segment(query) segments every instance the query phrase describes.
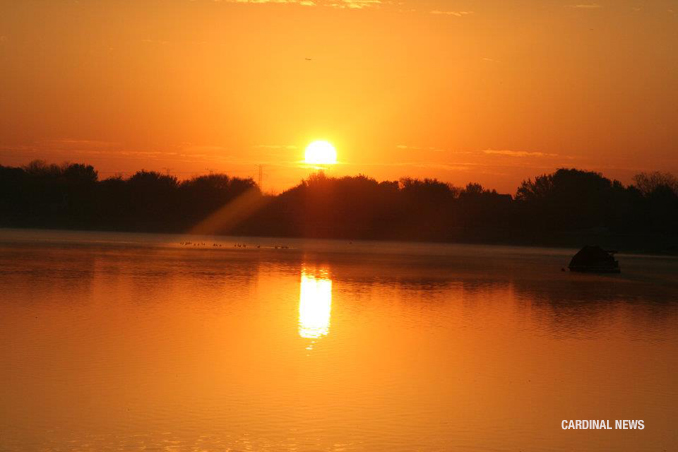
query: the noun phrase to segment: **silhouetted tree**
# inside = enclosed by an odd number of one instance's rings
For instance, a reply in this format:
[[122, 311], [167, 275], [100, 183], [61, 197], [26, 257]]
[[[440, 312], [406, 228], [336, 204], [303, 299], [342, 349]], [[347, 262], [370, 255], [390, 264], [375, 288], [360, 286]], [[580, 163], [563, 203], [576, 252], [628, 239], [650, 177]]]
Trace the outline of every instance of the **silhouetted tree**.
[[643, 214], [644, 221], [650, 224], [652, 230], [668, 234], [676, 233], [678, 230], [678, 179], [669, 173], [653, 172], [651, 173], [641, 173], [633, 177], [638, 190], [642, 193], [644, 199]]
[[[89, 228], [135, 231], [190, 231], [197, 225], [215, 233], [228, 233], [330, 238], [542, 243], [578, 245], [591, 239], [612, 241], [613, 236], [621, 243], [650, 243], [667, 248], [678, 239], [678, 182], [668, 173], [641, 173], [634, 178], [635, 184], [627, 187], [598, 173], [573, 169], [562, 169], [524, 181], [518, 189], [515, 198], [486, 189], [479, 184], [470, 183], [461, 189], [435, 179], [404, 178], [397, 181], [380, 181], [364, 176], [333, 178], [320, 171], [278, 196], [263, 196], [253, 179], [234, 178], [224, 174], [201, 175], [180, 182], [172, 175], [142, 170], [127, 179], [120, 176], [99, 180], [97, 171], [91, 166], [79, 163], [57, 165], [35, 160], [20, 168], [0, 166], [0, 226], [24, 227]], [[229, 212], [246, 215], [233, 224]]]
[[481, 184], [475, 183], [469, 183], [465, 188], [460, 191], [460, 197], [474, 197], [479, 196], [487, 192]]
[[231, 178], [225, 174], [209, 174], [211, 175], [198, 176], [181, 183], [179, 188], [180, 208], [183, 213], [188, 227], [230, 202], [246, 193], [255, 190], [257, 195], [261, 195], [258, 187], [252, 179]]
[[647, 196], [656, 190], [662, 190], [667, 189], [671, 190], [678, 195], [678, 179], [670, 173], [654, 172], [636, 174], [633, 178], [635, 185], [643, 195]]
[[599, 173], [574, 169], [558, 169], [554, 174], [538, 176], [533, 183], [530, 179], [523, 182], [517, 191], [516, 200], [525, 203], [534, 211], [536, 224], [543, 228], [555, 229], [590, 228], [604, 226], [612, 190], [613, 183]]
[[67, 164], [62, 169], [62, 174], [65, 179], [71, 183], [78, 183], [91, 184], [97, 182], [98, 178], [98, 172], [94, 170], [93, 166], [81, 164]]

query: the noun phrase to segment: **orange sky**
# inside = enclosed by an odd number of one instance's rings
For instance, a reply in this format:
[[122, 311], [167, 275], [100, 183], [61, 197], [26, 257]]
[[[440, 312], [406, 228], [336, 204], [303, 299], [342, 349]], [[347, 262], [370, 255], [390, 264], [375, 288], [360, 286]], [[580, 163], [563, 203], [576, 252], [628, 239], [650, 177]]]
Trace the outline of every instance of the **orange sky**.
[[341, 163], [330, 171], [337, 175], [364, 173], [383, 180], [406, 176], [435, 177], [460, 185], [473, 181], [512, 194], [522, 179], [565, 166], [594, 169], [627, 182], [636, 171], [656, 169], [678, 173], [678, 0], [580, 2], [564, 0], [439, 0], [435, 1], [321, 0], [24, 0], [3, 2], [0, 11], [0, 165], [19, 165], [35, 159], [94, 163], [102, 177], [144, 169], [168, 171], [182, 178], [212, 170], [257, 178], [259, 164], [264, 165], [264, 189], [278, 192], [298, 182], [311, 171], [299, 164], [307, 142], [325, 138], [336, 145]]

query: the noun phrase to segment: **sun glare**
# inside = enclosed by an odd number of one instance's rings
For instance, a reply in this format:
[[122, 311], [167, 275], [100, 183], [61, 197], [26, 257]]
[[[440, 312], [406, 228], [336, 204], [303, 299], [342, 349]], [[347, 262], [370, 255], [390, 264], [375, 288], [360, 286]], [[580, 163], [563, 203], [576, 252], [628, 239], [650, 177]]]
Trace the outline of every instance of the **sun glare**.
[[318, 275], [314, 275], [302, 270], [301, 277], [301, 286], [299, 306], [299, 335], [304, 338], [311, 339], [318, 339], [329, 334], [332, 299], [332, 280], [326, 276]]
[[337, 161], [337, 153], [335, 147], [330, 143], [326, 141], [314, 141], [307, 146], [305, 152], [305, 164], [322, 165], [335, 164]]

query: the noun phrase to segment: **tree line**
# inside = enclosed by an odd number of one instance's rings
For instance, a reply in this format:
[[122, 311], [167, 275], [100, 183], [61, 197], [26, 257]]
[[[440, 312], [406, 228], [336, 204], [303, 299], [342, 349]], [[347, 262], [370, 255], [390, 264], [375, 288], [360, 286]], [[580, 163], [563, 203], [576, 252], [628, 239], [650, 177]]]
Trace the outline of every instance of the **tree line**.
[[398, 181], [378, 181], [364, 175], [334, 178], [319, 172], [279, 195], [264, 195], [252, 179], [231, 177], [225, 174], [208, 174], [181, 181], [172, 175], [142, 170], [128, 178], [114, 177], [101, 180], [93, 166], [78, 163], [57, 165], [38, 160], [21, 167], [0, 166], [0, 227], [58, 228], [148, 232], [188, 232], [220, 234], [351, 239], [441, 241], [559, 245], [575, 245], [595, 242], [622, 249], [675, 252], [678, 241], [678, 180], [669, 173], [641, 173], [635, 176], [632, 184], [626, 185], [595, 172], [564, 168], [522, 182], [514, 196], [498, 193], [474, 183], [459, 187], [434, 179], [403, 178]]

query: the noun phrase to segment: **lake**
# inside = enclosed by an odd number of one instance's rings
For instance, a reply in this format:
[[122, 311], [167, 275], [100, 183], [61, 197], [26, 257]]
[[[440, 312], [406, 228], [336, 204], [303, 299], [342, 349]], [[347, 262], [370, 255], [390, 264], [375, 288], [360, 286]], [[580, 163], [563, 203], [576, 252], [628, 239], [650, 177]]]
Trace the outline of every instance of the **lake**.
[[[460, 245], [420, 244], [77, 232], [0, 230], [0, 451], [76, 450], [241, 451], [532, 451], [600, 451], [677, 450], [678, 444], [678, 258], [620, 255], [621, 275], [587, 275], [561, 271], [576, 250]], [[562, 430], [561, 420], [644, 420], [644, 430]]]

